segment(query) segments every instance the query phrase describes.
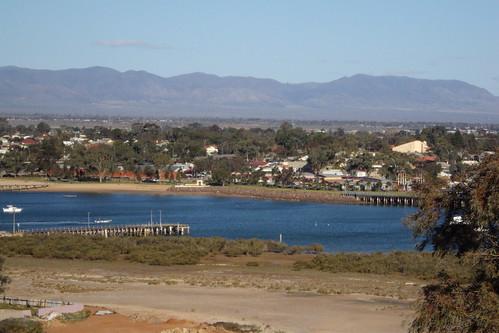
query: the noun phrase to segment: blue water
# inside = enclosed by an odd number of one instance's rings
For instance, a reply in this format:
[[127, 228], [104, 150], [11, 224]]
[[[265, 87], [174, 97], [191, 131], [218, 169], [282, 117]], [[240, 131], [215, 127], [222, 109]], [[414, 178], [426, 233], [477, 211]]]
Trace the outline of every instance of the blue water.
[[[279, 234], [282, 233], [284, 242], [291, 245], [322, 244], [327, 251], [350, 251], [369, 252], [414, 249], [414, 242], [410, 233], [401, 223], [404, 217], [415, 210], [412, 208], [311, 203], [202, 196], [171, 196], [124, 194], [79, 194], [74, 198], [67, 198], [61, 193], [0, 193], [0, 205], [13, 204], [24, 209], [16, 218], [20, 225], [20, 229], [28, 229], [61, 226], [87, 225], [87, 212], [91, 212], [91, 222], [98, 218], [113, 220], [111, 224], [148, 223], [152, 208], [154, 221], [159, 222], [159, 210], [162, 210], [163, 223], [185, 223], [191, 225], [191, 236], [217, 236], [234, 239], [243, 238], [279, 239]], [[0, 217], [0, 230], [10, 231], [12, 227], [12, 216], [3, 213]]]

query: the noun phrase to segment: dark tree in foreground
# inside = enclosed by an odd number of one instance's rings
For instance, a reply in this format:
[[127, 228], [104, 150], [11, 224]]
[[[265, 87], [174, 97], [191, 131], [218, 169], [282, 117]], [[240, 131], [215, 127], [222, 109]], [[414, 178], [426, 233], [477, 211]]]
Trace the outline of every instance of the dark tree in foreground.
[[499, 279], [498, 236], [499, 202], [499, 157], [495, 155], [485, 160], [475, 169], [462, 176], [459, 183], [443, 190], [441, 184], [427, 185], [420, 189], [420, 209], [405, 222], [412, 230], [414, 235], [422, 240], [418, 248], [422, 249], [431, 244], [436, 255], [456, 255], [472, 261], [474, 274], [471, 280], [465, 283], [443, 272], [439, 275], [437, 283], [423, 287], [423, 296], [418, 305], [416, 317], [409, 330], [416, 333], [463, 332], [499, 332]]
[[6, 276], [2, 275], [3, 266], [4, 262], [4, 258], [0, 257], [0, 293], [3, 293], [5, 285], [9, 282], [9, 280]]

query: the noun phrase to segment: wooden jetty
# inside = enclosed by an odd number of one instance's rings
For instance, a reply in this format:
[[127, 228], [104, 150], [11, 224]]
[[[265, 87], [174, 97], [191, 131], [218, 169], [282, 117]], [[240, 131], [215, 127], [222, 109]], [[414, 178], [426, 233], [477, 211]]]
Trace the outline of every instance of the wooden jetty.
[[366, 204], [377, 205], [407, 206], [416, 206], [418, 203], [418, 199], [416, 195], [412, 193], [402, 192], [370, 192], [350, 191], [346, 191], [341, 195], [345, 197], [353, 198]]
[[184, 224], [141, 224], [137, 225], [114, 225], [102, 226], [93, 225], [82, 227], [73, 227], [53, 228], [26, 230], [21, 231], [23, 234], [32, 235], [44, 235], [65, 234], [78, 235], [112, 237], [135, 237], [158, 236], [177, 236], [188, 235], [190, 231], [189, 226]]
[[1, 184], [0, 182], [0, 192], [17, 192], [21, 191], [34, 190], [48, 187], [48, 184]]
[[10, 297], [5, 295], [0, 297], [0, 304], [17, 305], [28, 307], [40, 307], [38, 308], [47, 307], [54, 307], [66, 305], [72, 305], [73, 303], [66, 301], [38, 299], [30, 299], [15, 297]]

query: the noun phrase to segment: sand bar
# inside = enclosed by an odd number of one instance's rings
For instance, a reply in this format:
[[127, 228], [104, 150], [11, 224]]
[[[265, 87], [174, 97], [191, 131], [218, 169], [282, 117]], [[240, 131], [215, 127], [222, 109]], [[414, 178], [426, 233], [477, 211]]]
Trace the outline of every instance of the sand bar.
[[[126, 182], [122, 183], [112, 182], [108, 183], [52, 182], [44, 182], [48, 187], [33, 190], [39, 192], [87, 193], [127, 193], [161, 195], [196, 195], [213, 196], [238, 197], [292, 201], [303, 201], [329, 203], [339, 203], [356, 204], [361, 203], [351, 198], [342, 197], [339, 192], [331, 191], [302, 190], [298, 189], [291, 189], [269, 188], [257, 186], [220, 186], [192, 188], [193, 187], [176, 187], [172, 185], [137, 183], [132, 183]], [[9, 183], [26, 184], [42, 184], [42, 182], [27, 181], [19, 180], [11, 181], [10, 179]], [[5, 184], [7, 181], [1, 181], [0, 184]]]

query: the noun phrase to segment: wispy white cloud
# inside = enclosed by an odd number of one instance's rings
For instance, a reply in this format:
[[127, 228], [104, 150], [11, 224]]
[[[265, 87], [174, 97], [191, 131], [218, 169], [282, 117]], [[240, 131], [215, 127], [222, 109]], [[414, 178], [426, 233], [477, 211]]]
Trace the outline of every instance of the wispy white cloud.
[[151, 43], [141, 40], [116, 39], [114, 40], [100, 40], [95, 43], [99, 46], [116, 48], [129, 47], [135, 48], [156, 49], [171, 49], [171, 47], [165, 44], [159, 44]]
[[392, 70], [386, 71], [382, 74], [384, 75], [393, 76], [419, 76], [428, 74], [428, 72], [423, 70], [413, 70], [409, 69], [407, 70]]

